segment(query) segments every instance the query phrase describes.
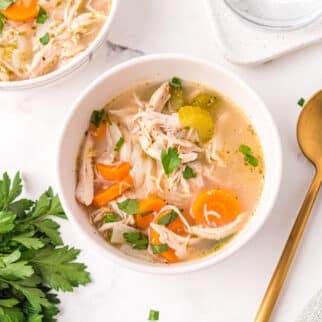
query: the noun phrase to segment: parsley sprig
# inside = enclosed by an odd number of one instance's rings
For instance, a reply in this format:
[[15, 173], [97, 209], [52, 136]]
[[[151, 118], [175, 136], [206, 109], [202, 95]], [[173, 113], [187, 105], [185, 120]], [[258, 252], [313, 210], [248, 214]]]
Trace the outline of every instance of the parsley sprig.
[[56, 321], [55, 317], [59, 311], [58, 307], [59, 301], [53, 290], [60, 291], [73, 291], [76, 286], [88, 284], [90, 278], [85, 265], [75, 261], [80, 251], [64, 245], [59, 230], [59, 224], [51, 217], [66, 218], [58, 197], [50, 188], [35, 201], [29, 199], [19, 198], [22, 192], [22, 185], [19, 173], [11, 180], [6, 172], [4, 173], [0, 185], [0, 321], [45, 321], [52, 322]]
[[171, 173], [180, 166], [181, 162], [181, 159], [179, 155], [178, 149], [170, 147], [168, 150], [169, 151], [162, 150], [161, 155], [161, 160], [164, 171], [168, 177]]

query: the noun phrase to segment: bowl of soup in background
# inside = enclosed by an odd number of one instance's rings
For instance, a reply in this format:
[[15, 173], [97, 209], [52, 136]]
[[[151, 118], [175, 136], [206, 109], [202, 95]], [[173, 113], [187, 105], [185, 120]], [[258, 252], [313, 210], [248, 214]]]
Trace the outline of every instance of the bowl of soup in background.
[[92, 54], [96, 50], [106, 41], [112, 22], [115, 17], [117, 11], [119, 0], [108, 0], [110, 1], [108, 14], [105, 21], [103, 25], [96, 36], [88, 45], [85, 49], [78, 53], [65, 63], [61, 66], [50, 71], [40, 76], [28, 79], [18, 80], [0, 81], [0, 89], [7, 90], [14, 90], [34, 88], [36, 87], [45, 86], [54, 82], [70, 74], [79, 68], [84, 64], [88, 62]]
[[[107, 71], [84, 91], [72, 107], [61, 132], [58, 150], [57, 168], [58, 190], [62, 203], [70, 220], [80, 233], [102, 257], [126, 266], [132, 269], [151, 273], [172, 274], [193, 271], [212, 265], [224, 259], [235, 252], [255, 235], [268, 217], [275, 202], [280, 183], [282, 166], [282, 157], [280, 141], [277, 129], [265, 105], [253, 90], [235, 75], [216, 65], [195, 58], [170, 54], [161, 54], [142, 57], [128, 61]], [[79, 151], [79, 147], [93, 110], [102, 107], [110, 100], [126, 90], [146, 82], [156, 83], [171, 79], [173, 76], [203, 84], [208, 87], [214, 89], [235, 103], [246, 116], [256, 131], [262, 148], [265, 165], [265, 175], [262, 194], [253, 215], [245, 226], [227, 246], [208, 256], [189, 261], [171, 264], [148, 263], [127, 256], [107, 243], [90, 223], [85, 209], [75, 200], [76, 174], [76, 161]]]

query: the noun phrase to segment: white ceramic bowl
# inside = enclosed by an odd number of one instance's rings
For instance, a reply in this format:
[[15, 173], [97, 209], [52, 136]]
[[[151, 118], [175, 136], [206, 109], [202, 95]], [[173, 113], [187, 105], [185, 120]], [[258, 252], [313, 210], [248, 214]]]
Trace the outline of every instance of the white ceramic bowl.
[[[139, 271], [170, 274], [192, 271], [209, 266], [220, 261], [235, 252], [249, 240], [261, 227], [269, 215], [274, 204], [280, 184], [282, 159], [280, 141], [276, 127], [265, 105], [252, 89], [236, 76], [218, 66], [193, 58], [169, 54], [147, 56], [130, 60], [107, 71], [87, 88], [72, 107], [62, 130], [59, 144], [57, 169], [58, 183], [58, 191], [64, 208], [71, 222], [78, 228], [79, 234], [86, 237], [92, 248], [99, 252], [103, 256], [101, 257]], [[86, 130], [92, 110], [102, 107], [108, 101], [125, 90], [137, 84], [145, 82], [164, 81], [172, 78], [174, 76], [205, 84], [233, 100], [243, 111], [252, 123], [258, 134], [263, 148], [266, 170], [263, 192], [257, 208], [254, 215], [243, 230], [235, 237], [231, 243], [219, 251], [205, 258], [193, 261], [168, 265], [144, 263], [133, 258], [128, 257], [107, 243], [90, 224], [83, 208], [75, 201], [74, 194], [76, 179], [75, 166], [79, 147], [83, 134]]]
[[100, 31], [96, 37], [85, 50], [80, 53], [73, 58], [67, 63], [61, 67], [53, 71], [42, 76], [30, 79], [17, 81], [0, 81], [0, 89], [5, 90], [12, 90], [25, 89], [43, 86], [50, 84], [63, 77], [68, 75], [80, 67], [84, 64], [89, 61], [92, 53], [102, 45], [107, 38], [110, 28], [110, 26], [115, 16], [116, 11], [118, 6], [119, 0], [112, 0], [111, 5], [110, 11], [104, 24]]

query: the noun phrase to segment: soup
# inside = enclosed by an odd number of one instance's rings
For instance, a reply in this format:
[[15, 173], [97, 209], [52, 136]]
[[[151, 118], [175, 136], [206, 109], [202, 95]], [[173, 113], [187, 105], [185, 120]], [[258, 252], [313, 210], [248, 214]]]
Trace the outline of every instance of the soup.
[[128, 255], [144, 261], [170, 263], [192, 260], [208, 255], [224, 247], [247, 223], [253, 214], [262, 192], [264, 176], [264, 164], [262, 150], [256, 133], [249, 121], [241, 111], [226, 97], [200, 84], [184, 81], [175, 77], [171, 80], [160, 84], [143, 84], [123, 93], [106, 104], [102, 110], [94, 110], [82, 142], [77, 163], [77, 185], [75, 195], [77, 200], [86, 207], [90, 221], [106, 241]]
[[111, 0], [70, 0], [66, 1], [54, 0], [8, 0], [0, 2], [0, 80], [5, 81], [31, 79], [43, 75], [61, 67], [89, 46], [101, 29], [110, 11]]

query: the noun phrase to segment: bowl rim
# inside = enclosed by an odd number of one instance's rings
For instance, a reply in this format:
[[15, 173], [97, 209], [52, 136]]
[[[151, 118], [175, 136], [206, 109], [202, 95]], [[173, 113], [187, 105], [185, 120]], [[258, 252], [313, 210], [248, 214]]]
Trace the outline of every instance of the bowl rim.
[[[68, 218], [81, 234], [81, 235], [103, 258], [102, 250], [105, 250], [106, 258], [116, 263], [133, 270], [140, 272], [155, 274], [164, 274], [169, 275], [186, 273], [196, 271], [213, 265], [223, 261], [236, 252], [254, 237], [260, 230], [270, 215], [275, 204], [281, 183], [283, 160], [280, 135], [275, 123], [265, 103], [251, 87], [237, 75], [214, 63], [188, 55], [176, 54], [166, 53], [168, 54], [153, 54], [134, 58], [113, 67], [109, 69], [87, 86], [87, 88], [81, 93], [72, 106], [63, 123], [58, 141], [58, 146], [56, 158], [56, 180], [59, 196]], [[181, 60], [190, 63], [207, 66], [211, 70], [216, 70], [238, 83], [263, 106], [262, 111], [265, 115], [273, 132], [271, 134], [274, 138], [275, 148], [276, 156], [275, 154], [276, 163], [275, 174], [277, 181], [274, 186], [269, 202], [266, 207], [261, 219], [253, 230], [248, 235], [244, 235], [240, 242], [234, 244], [223, 253], [217, 254], [216, 257], [210, 255], [200, 260], [189, 261], [176, 264], [166, 265], [150, 264], [142, 261], [136, 262], [113, 253], [103, 246], [98, 244], [91, 238], [86, 230], [81, 226], [70, 212], [67, 206], [68, 203], [62, 191], [63, 181], [60, 175], [63, 156], [62, 149], [64, 140], [68, 133], [68, 125], [84, 98], [88, 95], [101, 83], [113, 75], [139, 63], [152, 62], [150, 61], [160, 62], [160, 60]]]
[[75, 56], [68, 62], [64, 65], [50, 72], [40, 76], [23, 80], [7, 81], [0, 81], [0, 90], [14, 90], [34, 88], [48, 85], [72, 73], [79, 68], [85, 63], [89, 60], [93, 52], [101, 46], [105, 41], [111, 25], [115, 17], [119, 4], [119, 0], [111, 0], [111, 7], [105, 22], [97, 35], [93, 41], [89, 45], [86, 49]]

